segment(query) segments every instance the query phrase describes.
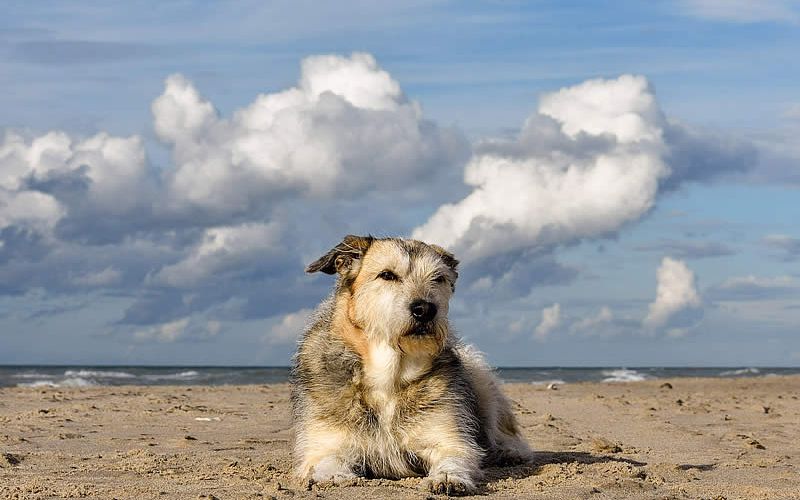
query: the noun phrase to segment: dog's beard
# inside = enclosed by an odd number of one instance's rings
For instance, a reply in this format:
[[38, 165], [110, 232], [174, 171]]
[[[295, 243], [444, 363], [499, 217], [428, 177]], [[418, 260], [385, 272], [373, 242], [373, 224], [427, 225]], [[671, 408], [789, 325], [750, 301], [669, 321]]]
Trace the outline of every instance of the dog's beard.
[[420, 337], [432, 336], [435, 332], [435, 324], [430, 322], [426, 323], [421, 323], [416, 321], [411, 323], [411, 324], [403, 336]]
[[423, 323], [413, 322], [407, 326], [404, 332], [397, 340], [397, 345], [400, 351], [405, 355], [410, 355], [415, 356], [424, 355], [432, 357], [439, 353], [443, 347], [447, 333], [446, 327], [438, 322]]

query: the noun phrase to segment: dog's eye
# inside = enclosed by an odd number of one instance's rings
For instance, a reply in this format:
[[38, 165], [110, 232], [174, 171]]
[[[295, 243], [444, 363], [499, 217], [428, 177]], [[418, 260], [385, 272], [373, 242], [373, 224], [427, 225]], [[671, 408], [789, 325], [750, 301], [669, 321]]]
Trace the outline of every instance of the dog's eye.
[[394, 281], [398, 280], [398, 276], [394, 273], [393, 272], [388, 270], [385, 270], [378, 274], [378, 278], [388, 281]]
[[438, 283], [439, 284], [445, 283], [446, 279], [443, 275], [439, 275], [434, 278], [434, 282]]

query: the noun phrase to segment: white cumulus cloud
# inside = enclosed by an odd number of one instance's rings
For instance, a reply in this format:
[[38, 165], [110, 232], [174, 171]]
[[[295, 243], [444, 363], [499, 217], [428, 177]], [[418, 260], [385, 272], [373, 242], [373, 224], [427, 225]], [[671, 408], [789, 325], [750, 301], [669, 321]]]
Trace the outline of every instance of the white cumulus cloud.
[[[308, 306], [319, 297], [323, 281], [304, 278], [301, 261], [347, 232], [405, 233], [426, 214], [433, 214], [413, 236], [451, 247], [463, 261], [462, 290], [498, 301], [522, 297], [534, 286], [568, 283], [579, 272], [554, 257], [555, 246], [610, 235], [647, 214], [661, 193], [687, 180], [705, 179], [740, 162], [718, 161], [717, 150], [727, 148], [726, 141], [704, 142], [701, 137], [664, 119], [646, 78], [628, 75], [609, 80], [592, 80], [547, 94], [514, 140], [480, 140], [468, 162], [470, 147], [461, 133], [425, 119], [419, 105], [406, 97], [399, 83], [368, 54], [324, 55], [303, 59], [296, 85], [262, 94], [225, 116], [185, 76], [168, 76], [163, 93], [152, 102], [153, 130], [171, 155], [172, 163], [157, 167], [148, 161], [142, 136], [116, 137], [104, 132], [84, 138], [56, 130], [38, 135], [7, 131], [0, 139], [0, 261], [0, 291], [18, 293], [33, 289], [65, 291], [93, 288], [126, 293], [140, 289], [119, 324], [144, 326], [138, 337], [184, 339], [205, 328], [196, 324], [196, 316], [208, 314], [206, 319], [269, 318]], [[545, 338], [554, 327], [543, 321], [539, 335]], [[451, 181], [463, 171], [467, 189]], [[693, 158], [703, 158], [702, 168], [687, 168]], [[520, 323], [522, 331], [530, 331], [536, 318]], [[440, 205], [469, 190], [466, 198]], [[188, 317], [190, 324], [174, 323]]]
[[492, 141], [480, 148], [466, 167], [464, 180], [475, 189], [464, 200], [442, 206], [427, 222], [414, 231], [414, 237], [437, 242], [454, 249], [466, 260], [483, 258], [497, 252], [574, 241], [581, 238], [605, 235], [617, 230], [626, 223], [637, 220], [654, 205], [659, 181], [671, 172], [662, 157], [665, 147], [662, 137], [664, 121], [648, 82], [642, 77], [625, 75], [615, 80], [592, 80], [542, 97], [538, 113], [529, 118], [516, 140], [512, 142]]
[[142, 203], [147, 179], [147, 164], [142, 139], [137, 136], [123, 138], [101, 133], [85, 139], [75, 139], [62, 132], [50, 132], [37, 137], [29, 137], [7, 130], [0, 145], [0, 228], [15, 225], [27, 227], [47, 234], [68, 212], [69, 199], [58, 199], [59, 187], [69, 186], [69, 182], [85, 185], [85, 192], [80, 197], [80, 203], [87, 203], [104, 216], [124, 212]]
[[105, 133], [100, 133], [85, 139], [75, 139], [63, 132], [51, 132], [29, 140], [17, 133], [8, 132], [0, 146], [0, 186], [9, 190], [24, 190], [27, 182], [42, 183], [66, 175], [84, 175], [88, 182], [88, 196], [105, 210], [115, 212], [129, 208], [140, 201], [141, 185], [146, 178], [147, 163], [142, 139], [138, 136], [115, 137]]
[[29, 228], [37, 232], [45, 234], [50, 232], [58, 221], [64, 215], [65, 211], [61, 204], [52, 196], [34, 191], [10, 191], [0, 188], [0, 229], [12, 226]]
[[556, 303], [551, 306], [543, 309], [541, 321], [535, 329], [533, 336], [535, 340], [542, 341], [546, 340], [553, 331], [561, 325], [561, 308], [559, 303]]
[[669, 336], [681, 336], [688, 332], [688, 328], [696, 325], [702, 317], [702, 301], [696, 287], [695, 275], [686, 265], [683, 261], [665, 257], [662, 261], [657, 271], [657, 287], [655, 300], [650, 304], [648, 313], [641, 324], [649, 332], [665, 331]]
[[153, 102], [152, 108], [157, 136], [172, 148], [175, 167], [168, 182], [173, 201], [225, 213], [240, 212], [271, 197], [292, 193], [324, 198], [339, 194], [353, 194], [369, 189], [397, 189], [433, 176], [441, 169], [463, 158], [466, 144], [460, 134], [424, 120], [419, 106], [405, 97], [396, 81], [368, 54], [356, 53], [351, 56], [313, 56], [303, 60], [299, 85], [282, 91], [258, 96], [255, 101], [226, 118], [220, 116], [209, 101], [205, 100], [186, 78], [176, 74], [167, 79], [164, 93]]

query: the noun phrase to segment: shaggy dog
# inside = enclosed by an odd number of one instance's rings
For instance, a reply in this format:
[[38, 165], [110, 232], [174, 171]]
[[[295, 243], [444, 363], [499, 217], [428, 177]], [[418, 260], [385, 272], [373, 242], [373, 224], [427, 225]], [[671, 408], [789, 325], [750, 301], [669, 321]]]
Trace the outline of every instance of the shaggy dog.
[[507, 398], [501, 392], [497, 380], [477, 350], [461, 343], [455, 336], [447, 320], [449, 300], [455, 289], [458, 262], [453, 255], [440, 247], [405, 239], [350, 236], [308, 267], [306, 271], [339, 275], [334, 292], [320, 305], [300, 341], [292, 374], [292, 398], [295, 438], [294, 449], [295, 473], [301, 481], [340, 483], [360, 476], [394, 478], [425, 476], [422, 485], [434, 493], [461, 494], [473, 493], [483, 465], [525, 461], [532, 453], [521, 435]]

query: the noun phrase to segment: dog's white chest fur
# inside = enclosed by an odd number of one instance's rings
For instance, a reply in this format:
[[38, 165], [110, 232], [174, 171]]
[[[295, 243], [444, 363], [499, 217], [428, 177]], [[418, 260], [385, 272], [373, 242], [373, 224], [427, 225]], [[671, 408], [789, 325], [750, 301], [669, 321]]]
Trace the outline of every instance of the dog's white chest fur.
[[430, 367], [430, 358], [420, 356], [416, 357], [406, 355], [384, 342], [376, 342], [369, 345], [369, 354], [364, 361], [364, 381], [369, 390], [372, 402], [376, 406], [381, 424], [390, 425], [394, 416], [397, 392], [400, 388], [418, 379], [427, 372]]

